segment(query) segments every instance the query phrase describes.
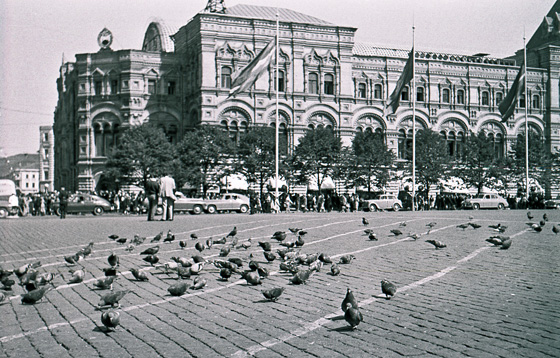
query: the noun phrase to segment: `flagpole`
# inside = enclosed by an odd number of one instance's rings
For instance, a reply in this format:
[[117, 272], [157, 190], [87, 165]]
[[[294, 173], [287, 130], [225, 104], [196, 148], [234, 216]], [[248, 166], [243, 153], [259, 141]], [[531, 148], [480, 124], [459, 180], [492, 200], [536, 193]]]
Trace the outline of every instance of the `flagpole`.
[[280, 204], [279, 197], [278, 183], [279, 179], [279, 92], [278, 74], [279, 68], [279, 13], [277, 8], [276, 19], [276, 54], [275, 77], [275, 83], [276, 105], [275, 135], [275, 187], [276, 187], [275, 191], [276, 211], [278, 212], [280, 211], [279, 204]]
[[527, 78], [527, 59], [526, 46], [526, 42], [525, 31], [523, 36], [524, 46], [524, 89], [525, 97], [524, 95], [525, 105], [525, 160], [526, 182], [526, 199], [528, 203], [529, 197], [529, 144], [528, 115], [528, 101]]
[[416, 157], [416, 147], [415, 149], [416, 141], [416, 121], [415, 117], [416, 97], [415, 74], [415, 27], [413, 23], [412, 30], [412, 38], [413, 42], [412, 49], [412, 89], [411, 93], [412, 97], [412, 107], [413, 111], [412, 122], [412, 132], [413, 130], [412, 139], [412, 211], [415, 211], [416, 191], [416, 171], [415, 167]]

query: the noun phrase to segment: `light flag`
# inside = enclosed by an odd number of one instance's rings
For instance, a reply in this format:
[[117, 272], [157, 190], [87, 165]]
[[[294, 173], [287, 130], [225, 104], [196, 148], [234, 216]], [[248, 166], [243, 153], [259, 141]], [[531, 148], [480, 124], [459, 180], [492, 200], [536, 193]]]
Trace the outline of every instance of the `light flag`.
[[232, 96], [244, 91], [251, 87], [257, 79], [268, 67], [274, 57], [276, 45], [276, 37], [271, 41], [266, 46], [244, 69], [233, 74], [232, 79], [232, 86], [228, 96]]
[[508, 93], [504, 99], [499, 105], [499, 110], [502, 116], [502, 122], [505, 122], [513, 114], [517, 104], [519, 96], [524, 92], [525, 84], [525, 63], [523, 63]]
[[401, 93], [407, 84], [412, 80], [414, 71], [413, 66], [414, 46], [409, 54], [409, 57], [401, 75], [398, 80], [396, 87], [390, 96], [389, 101], [386, 107], [384, 113], [386, 117], [386, 115], [395, 113], [399, 105]]

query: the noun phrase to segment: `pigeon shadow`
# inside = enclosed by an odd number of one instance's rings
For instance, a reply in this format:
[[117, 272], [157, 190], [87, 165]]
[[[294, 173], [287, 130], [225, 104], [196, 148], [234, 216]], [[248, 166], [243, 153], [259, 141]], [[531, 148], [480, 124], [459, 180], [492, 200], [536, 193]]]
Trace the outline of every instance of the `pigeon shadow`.
[[344, 315], [338, 315], [340, 316], [336, 316], [328, 318], [328, 319], [332, 321], [336, 321], [343, 320], [344, 319]]
[[354, 330], [351, 326], [344, 326], [340, 327], [329, 329], [329, 331], [342, 332], [350, 332]]

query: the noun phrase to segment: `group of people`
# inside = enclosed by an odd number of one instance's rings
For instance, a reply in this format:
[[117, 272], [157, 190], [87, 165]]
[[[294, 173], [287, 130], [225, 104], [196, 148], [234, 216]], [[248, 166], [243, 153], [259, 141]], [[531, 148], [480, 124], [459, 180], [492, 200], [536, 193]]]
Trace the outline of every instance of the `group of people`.
[[172, 221], [174, 216], [174, 203], [177, 198], [174, 193], [176, 188], [175, 180], [168, 175], [167, 175], [158, 179], [154, 178], [148, 179], [145, 186], [145, 194], [148, 200], [148, 221], [154, 221], [157, 209], [159, 197], [162, 197], [162, 204], [163, 212], [161, 221]]
[[279, 196], [279, 200], [275, 200], [275, 195], [271, 191], [261, 196], [257, 194], [250, 194], [251, 204], [251, 213], [263, 213], [286, 212], [296, 211], [307, 212], [329, 212], [333, 211], [348, 212], [358, 211], [360, 206], [360, 197], [356, 194], [339, 194], [335, 192], [315, 193], [301, 194], [297, 193], [293, 194], [285, 192], [281, 192]]

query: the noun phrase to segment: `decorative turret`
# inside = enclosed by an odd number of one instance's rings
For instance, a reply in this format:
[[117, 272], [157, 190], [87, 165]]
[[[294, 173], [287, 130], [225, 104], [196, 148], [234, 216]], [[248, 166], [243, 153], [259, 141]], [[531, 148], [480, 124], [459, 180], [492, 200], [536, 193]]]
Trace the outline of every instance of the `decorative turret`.
[[224, 0], [209, 0], [206, 7], [204, 11], [206, 12], [215, 13], [226, 13], [226, 8], [224, 2]]

